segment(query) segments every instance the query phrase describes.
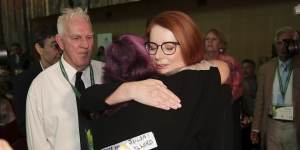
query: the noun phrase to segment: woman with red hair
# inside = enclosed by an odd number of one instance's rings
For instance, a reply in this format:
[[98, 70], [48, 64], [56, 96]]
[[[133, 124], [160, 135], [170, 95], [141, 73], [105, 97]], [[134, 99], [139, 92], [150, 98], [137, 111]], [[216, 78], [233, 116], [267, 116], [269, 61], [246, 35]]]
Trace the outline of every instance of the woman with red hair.
[[[139, 143], [133, 138], [136, 136], [140, 137], [138, 141], [142, 141], [141, 138], [147, 140], [136, 147], [155, 146], [159, 149], [185, 150], [186, 149], [193, 150], [204, 149], [219, 150], [224, 148], [221, 140], [219, 136], [223, 127], [218, 125], [223, 123], [223, 115], [228, 96], [222, 89], [221, 85], [222, 75], [220, 76], [219, 71], [208, 62], [203, 60], [203, 43], [196, 25], [189, 16], [182, 12], [176, 11], [166, 11], [154, 17], [148, 25], [146, 33], [146, 42], [142, 42], [141, 38], [130, 35], [124, 35], [112, 43], [106, 51], [106, 65], [104, 68], [104, 80], [109, 83], [105, 85], [95, 85], [89, 88], [81, 97], [81, 109], [92, 112], [99, 111], [100, 106], [99, 100], [107, 99], [107, 97], [117, 86], [119, 82], [142, 80], [149, 78], [159, 79], [173, 92], [181, 99], [182, 108], [175, 110], [166, 111], [131, 101], [115, 106], [102, 105], [102, 112], [98, 119], [91, 121], [95, 144], [95, 149], [114, 149], [122, 144], [136, 145], [131, 143]], [[190, 70], [184, 70], [188, 67], [200, 71]], [[139, 88], [133, 92], [139, 92]], [[158, 93], [151, 93], [154, 95]]]

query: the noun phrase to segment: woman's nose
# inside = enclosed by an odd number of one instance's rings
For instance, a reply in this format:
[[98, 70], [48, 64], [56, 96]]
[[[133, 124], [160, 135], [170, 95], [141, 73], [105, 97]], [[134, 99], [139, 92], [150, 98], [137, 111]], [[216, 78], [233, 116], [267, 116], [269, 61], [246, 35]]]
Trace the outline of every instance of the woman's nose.
[[158, 47], [157, 51], [155, 55], [155, 59], [159, 59], [163, 57], [164, 55], [163, 51], [162, 51], [161, 47]]

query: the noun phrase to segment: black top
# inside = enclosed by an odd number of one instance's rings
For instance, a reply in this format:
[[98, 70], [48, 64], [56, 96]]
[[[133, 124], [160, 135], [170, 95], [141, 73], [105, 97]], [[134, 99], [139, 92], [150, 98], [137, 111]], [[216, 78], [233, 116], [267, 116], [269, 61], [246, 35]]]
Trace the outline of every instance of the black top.
[[30, 68], [19, 75], [17, 75], [13, 81], [13, 94], [14, 96], [12, 101], [16, 114], [16, 121], [17, 119], [18, 126], [24, 136], [26, 136], [25, 118], [26, 102], [27, 94], [30, 86], [33, 80], [42, 70], [41, 66], [39, 62], [34, 62], [30, 67]]
[[[217, 69], [213, 68], [210, 70], [198, 71], [186, 70], [170, 76], [162, 76], [158, 78], [173, 92], [181, 99], [182, 108], [168, 111], [148, 106], [132, 101], [126, 106], [114, 113], [109, 115], [102, 114], [97, 120], [90, 120], [90, 124], [93, 132], [95, 150], [112, 145], [148, 132], [153, 132], [158, 145], [157, 149], [168, 150], [174, 150], [178, 149], [187, 150], [199, 149], [212, 150], [219, 150], [223, 148], [219, 137], [223, 122], [224, 123], [223, 116], [225, 105], [228, 101], [228, 97], [224, 97], [220, 83], [220, 78]], [[95, 85], [89, 88], [81, 97], [81, 104], [79, 104], [79, 108], [89, 112], [102, 111], [109, 107], [104, 103], [104, 99], [117, 88], [119, 84], [104, 84], [102, 85]]]

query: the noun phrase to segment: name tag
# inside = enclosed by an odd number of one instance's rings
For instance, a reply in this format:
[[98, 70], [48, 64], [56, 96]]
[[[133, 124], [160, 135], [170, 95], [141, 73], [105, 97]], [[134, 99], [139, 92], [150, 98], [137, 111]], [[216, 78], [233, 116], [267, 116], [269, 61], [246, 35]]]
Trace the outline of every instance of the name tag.
[[289, 121], [293, 121], [293, 107], [277, 107], [279, 108], [273, 107], [273, 119], [285, 120]]
[[147, 133], [137, 136], [127, 140], [121, 142], [107, 147], [100, 149], [103, 150], [150, 150], [157, 147], [158, 146], [155, 138], [153, 132], [147, 132]]

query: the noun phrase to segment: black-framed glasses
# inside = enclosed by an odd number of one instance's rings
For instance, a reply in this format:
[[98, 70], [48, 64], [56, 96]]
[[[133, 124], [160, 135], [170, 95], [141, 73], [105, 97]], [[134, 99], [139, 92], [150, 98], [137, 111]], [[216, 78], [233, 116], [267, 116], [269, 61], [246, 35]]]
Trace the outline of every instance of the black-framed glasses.
[[181, 44], [178, 42], [164, 42], [160, 45], [157, 44], [153, 42], [146, 42], [145, 45], [145, 47], [150, 55], [154, 55], [156, 54], [159, 47], [160, 46], [162, 50], [165, 55], [171, 55], [175, 53], [176, 52], [176, 48], [178, 44], [179, 45]]

